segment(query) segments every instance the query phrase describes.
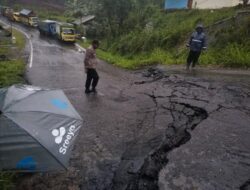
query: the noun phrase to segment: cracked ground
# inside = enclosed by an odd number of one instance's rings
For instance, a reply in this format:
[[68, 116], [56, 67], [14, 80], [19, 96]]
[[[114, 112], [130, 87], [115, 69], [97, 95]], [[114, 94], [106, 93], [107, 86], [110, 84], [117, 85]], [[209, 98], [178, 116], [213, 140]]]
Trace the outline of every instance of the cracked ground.
[[[155, 68], [139, 71], [133, 73], [113, 68], [105, 64], [100, 68], [103, 81], [98, 85], [102, 86], [100, 95], [94, 95], [84, 96], [82, 88], [79, 95], [79, 89], [65, 89], [66, 93], [83, 116], [86, 125], [81, 131], [74, 149], [69, 170], [61, 173], [38, 174], [21, 177], [19, 189], [47, 189], [118, 190], [168, 190], [191, 189], [209, 190], [218, 189], [248, 189], [250, 176], [250, 92], [249, 83], [237, 84], [207, 80], [195, 77], [175, 74], [166, 74], [163, 70]], [[78, 100], [83, 99], [83, 95], [85, 100], [79, 104]], [[110, 69], [115, 73], [110, 75]]]

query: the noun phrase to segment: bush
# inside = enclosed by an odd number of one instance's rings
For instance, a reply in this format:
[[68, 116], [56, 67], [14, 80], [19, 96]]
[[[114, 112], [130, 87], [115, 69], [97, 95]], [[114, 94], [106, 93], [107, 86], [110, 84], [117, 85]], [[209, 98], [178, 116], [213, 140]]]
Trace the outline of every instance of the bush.
[[4, 172], [0, 172], [0, 189], [3, 190], [10, 190], [14, 189], [15, 185], [14, 186], [13, 180], [15, 176], [15, 174], [14, 173]]
[[217, 54], [217, 63], [219, 64], [223, 64], [224, 66], [235, 67], [242, 67], [246, 68], [250, 67], [250, 55], [249, 46], [247, 46], [235, 43], [231, 43], [233, 44], [229, 44], [224, 48], [223, 48], [220, 54]]
[[[186, 63], [186, 59], [188, 51], [185, 46], [196, 25], [202, 22], [204, 26], [212, 25], [217, 21], [234, 16], [238, 8], [226, 8], [218, 10], [180, 10], [162, 13], [157, 7], [151, 7], [135, 12], [131, 12], [125, 23], [124, 31], [116, 38], [105, 38], [105, 45], [102, 45], [103, 50], [109, 52], [104, 56], [104, 52], [101, 53], [102, 56], [113, 63], [126, 68], [136, 68], [142, 65], [155, 64], [153, 63], [172, 64], [180, 64]], [[208, 50], [201, 55], [200, 64], [204, 65], [211, 64], [217, 64], [222, 66], [245, 67], [249, 67], [249, 49], [250, 45], [249, 38], [250, 18], [248, 17], [238, 22], [234, 21], [227, 22], [227, 26], [223, 27], [219, 25], [215, 25], [216, 30], [214, 30], [214, 26], [208, 29], [207, 33], [211, 43]], [[110, 57], [114, 56], [114, 60]]]
[[[16, 83], [24, 83], [24, 78], [23, 78], [25, 67], [24, 61], [19, 57], [15, 57], [18, 59], [12, 60], [0, 60], [0, 88], [7, 86], [9, 86]], [[0, 171], [0, 189], [3, 190], [11, 190], [15, 188], [14, 182], [13, 182], [15, 177], [15, 173], [7, 172]], [[23, 35], [20, 32], [13, 30], [13, 33], [16, 38], [16, 45], [20, 52], [25, 46], [25, 39]], [[2, 54], [7, 55], [11, 55], [11, 51], [10, 47], [6, 46], [6, 48], [0, 48], [0, 55]], [[9, 39], [8, 44], [10, 44], [10, 40]], [[12, 58], [14, 57], [9, 57]]]
[[0, 87], [8, 86], [17, 83], [24, 82], [23, 76], [25, 68], [24, 62], [21, 60], [11, 60], [9, 61], [1, 61], [0, 64]]

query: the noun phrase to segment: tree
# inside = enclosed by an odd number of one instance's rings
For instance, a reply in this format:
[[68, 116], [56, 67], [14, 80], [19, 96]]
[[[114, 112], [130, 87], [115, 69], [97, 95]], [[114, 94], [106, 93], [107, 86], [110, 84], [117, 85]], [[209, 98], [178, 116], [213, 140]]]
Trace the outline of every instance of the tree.
[[249, 1], [250, 0], [240, 0], [242, 1], [244, 6], [248, 6], [247, 5]]
[[101, 4], [101, 9], [99, 13], [96, 14], [100, 15], [98, 16], [103, 18], [103, 22], [108, 24], [108, 31], [107, 35], [111, 37], [111, 36], [114, 37], [118, 35], [122, 30], [122, 27], [124, 22], [132, 8], [132, 0], [99, 0], [100, 6]]
[[[96, 34], [101, 37], [115, 38], [123, 33], [126, 33], [128, 30], [126, 22], [130, 16], [129, 15], [138, 13], [142, 13], [144, 9], [151, 5], [159, 7], [163, 7], [164, 0], [65, 0], [65, 4], [67, 8], [67, 14], [71, 15], [78, 18], [84, 15], [96, 15], [95, 23], [93, 22], [94, 27], [96, 28], [96, 32], [91, 32]], [[135, 23], [132, 23], [129, 25], [134, 26]]]

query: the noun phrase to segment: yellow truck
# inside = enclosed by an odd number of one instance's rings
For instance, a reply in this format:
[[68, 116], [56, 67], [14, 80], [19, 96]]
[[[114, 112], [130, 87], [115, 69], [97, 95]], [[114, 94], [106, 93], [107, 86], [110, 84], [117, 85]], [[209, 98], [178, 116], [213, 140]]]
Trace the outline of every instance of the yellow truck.
[[19, 18], [17, 18], [21, 21], [20, 22], [26, 25], [33, 26], [33, 27], [37, 27], [38, 25], [38, 18], [32, 10], [24, 9], [20, 11], [19, 14]]
[[67, 42], [72, 42], [73, 44], [76, 40], [76, 35], [74, 25], [69, 23], [63, 23], [57, 22], [56, 25], [56, 35], [59, 40]]
[[8, 20], [13, 21], [14, 21], [13, 14], [14, 10], [11, 8], [5, 8], [3, 13], [3, 17], [4, 16], [8, 18]]
[[20, 13], [18, 12], [14, 12], [13, 15], [13, 20], [16, 22], [21, 22], [20, 15]]

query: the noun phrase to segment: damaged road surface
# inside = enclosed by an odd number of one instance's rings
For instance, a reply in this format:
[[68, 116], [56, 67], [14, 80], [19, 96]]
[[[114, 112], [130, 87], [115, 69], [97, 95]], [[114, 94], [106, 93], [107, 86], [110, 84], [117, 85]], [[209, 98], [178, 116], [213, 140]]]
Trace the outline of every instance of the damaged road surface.
[[199, 78], [184, 77], [179, 75], [165, 75], [156, 70], [152, 69], [148, 72], [154, 74], [144, 76], [151, 76], [152, 80], [136, 82], [138, 93], [149, 97], [154, 104], [144, 108], [142, 126], [146, 126], [151, 122], [148, 131], [144, 131], [127, 149], [123, 154], [120, 163], [113, 180], [112, 189], [141, 190], [159, 190], [199, 189], [203, 190], [226, 189], [248, 189], [250, 174], [250, 111], [249, 86], [239, 87], [228, 84], [203, 80]]
[[34, 50], [34, 60], [33, 67], [28, 69], [27, 77], [31, 84], [51, 88], [62, 88], [84, 120], [84, 125], [81, 130], [75, 145], [70, 162], [70, 166], [67, 171], [26, 175], [20, 176], [16, 186], [20, 190], [173, 190], [216, 190], [250, 189], [250, 81], [248, 75], [248, 80], [236, 81], [232, 77], [230, 81], [203, 77], [185, 73], [175, 74], [156, 67], [146, 70], [131, 72], [119, 69], [102, 62], [98, 66], [100, 81], [98, 85], [99, 94], [84, 95], [85, 76], [83, 65], [84, 54], [79, 53], [74, 47], [62, 45], [51, 39], [41, 39], [35, 30], [32, 35]]
[[82, 83], [79, 89], [75, 88], [64, 89], [85, 120], [85, 126], [78, 138], [72, 157], [70, 171], [53, 174], [36, 174], [28, 178], [24, 178], [18, 186], [22, 189], [49, 189], [115, 190], [149, 190], [210, 189], [249, 189], [250, 169], [250, 92], [249, 83], [234, 84], [207, 80], [190, 76], [177, 75], [173, 74], [169, 75], [156, 69], [150, 69], [145, 72], [131, 73], [113, 68], [103, 62], [99, 69], [101, 78], [99, 89], [103, 95], [84, 95], [84, 79], [79, 77]]

